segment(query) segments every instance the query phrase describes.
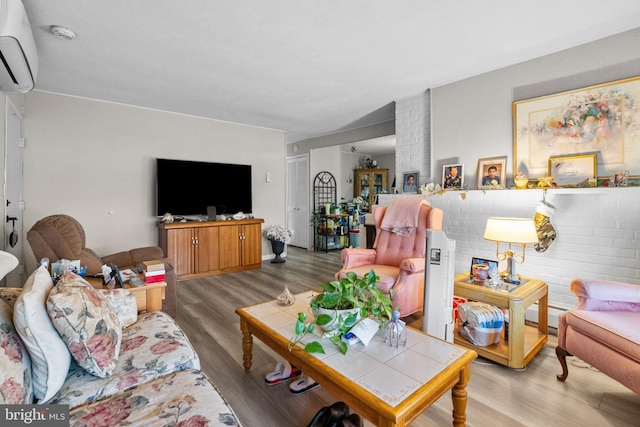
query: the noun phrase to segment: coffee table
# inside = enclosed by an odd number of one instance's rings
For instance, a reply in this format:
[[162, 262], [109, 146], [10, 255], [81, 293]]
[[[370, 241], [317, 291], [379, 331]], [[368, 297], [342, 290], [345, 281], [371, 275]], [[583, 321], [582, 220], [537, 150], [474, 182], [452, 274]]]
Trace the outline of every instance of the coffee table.
[[244, 369], [248, 372], [252, 365], [253, 335], [259, 339], [281, 356], [310, 376], [332, 394], [349, 405], [352, 410], [380, 427], [406, 426], [450, 389], [452, 394], [454, 426], [464, 426], [466, 422], [467, 385], [470, 375], [470, 364], [477, 356], [476, 352], [438, 339], [409, 327], [407, 346], [393, 347], [383, 341], [382, 334], [378, 333], [366, 347], [361, 343], [350, 346], [346, 355], [342, 355], [329, 340], [318, 337], [306, 337], [307, 341], [319, 340], [322, 344], [327, 354], [311, 354], [304, 351], [300, 345], [288, 351], [289, 338], [293, 336], [298, 312], [309, 312], [309, 300], [316, 292], [306, 292], [296, 295], [295, 303], [290, 306], [280, 306], [275, 300], [237, 309], [241, 322]]

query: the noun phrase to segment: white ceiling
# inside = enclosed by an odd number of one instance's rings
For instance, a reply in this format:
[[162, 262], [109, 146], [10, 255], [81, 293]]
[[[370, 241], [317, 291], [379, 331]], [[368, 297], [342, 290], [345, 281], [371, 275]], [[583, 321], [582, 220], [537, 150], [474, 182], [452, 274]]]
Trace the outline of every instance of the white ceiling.
[[[417, 95], [431, 88], [575, 46], [640, 26], [640, 0], [541, 0], [535, 1], [493, 0], [425, 1], [337, 0], [307, 1], [285, 0], [134, 0], [85, 1], [75, 0], [23, 0], [35, 35], [40, 61], [36, 90], [109, 101], [286, 131], [291, 142], [394, 119], [394, 100]], [[74, 41], [59, 40], [48, 32], [51, 25], [71, 27], [78, 35]]]

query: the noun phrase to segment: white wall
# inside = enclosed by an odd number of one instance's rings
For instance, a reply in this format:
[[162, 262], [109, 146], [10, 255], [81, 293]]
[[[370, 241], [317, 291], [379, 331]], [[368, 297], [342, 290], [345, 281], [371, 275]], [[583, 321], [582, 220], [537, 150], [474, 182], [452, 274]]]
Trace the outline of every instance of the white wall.
[[[7, 98], [4, 92], [0, 92], [0, 130], [2, 133], [2, 144], [0, 144], [0, 158], [4, 160], [0, 162], [0, 187], [3, 195], [2, 199], [6, 201], [5, 188], [5, 165], [6, 135], [6, 106]], [[3, 225], [0, 225], [0, 235], [4, 236], [6, 224], [4, 221], [0, 221]], [[5, 206], [2, 206], [0, 215], [1, 214], [4, 219], [6, 213]], [[0, 245], [0, 250], [5, 249], [7, 243], [3, 241]]]
[[336, 181], [336, 193], [337, 203], [340, 203], [340, 196], [344, 190], [344, 187], [349, 185], [345, 181], [341, 182], [341, 176], [342, 172], [341, 159], [341, 146], [334, 146], [311, 149], [310, 154], [310, 184], [311, 188], [310, 199], [310, 212], [314, 213], [314, 198], [313, 189], [315, 177], [319, 172], [326, 171], [332, 174]]
[[[0, 191], [2, 191], [2, 200], [6, 200], [5, 190], [5, 164], [6, 138], [6, 110], [7, 102], [11, 101], [15, 107], [19, 110], [23, 102], [24, 95], [20, 93], [12, 93], [6, 94], [0, 91], [0, 132], [2, 132], [2, 142], [0, 145], [0, 166]], [[0, 244], [0, 251], [6, 248], [8, 243], [4, 238], [7, 225], [6, 221], [0, 221], [0, 233], [3, 237], [3, 240]], [[3, 219], [6, 215], [5, 206], [2, 206], [1, 213]], [[21, 238], [24, 234], [20, 234]], [[17, 223], [16, 226], [20, 227]]]
[[395, 175], [395, 163], [396, 155], [394, 154], [375, 156], [375, 160], [377, 160], [379, 168], [383, 168], [389, 169], [388, 174], [388, 185], [390, 192], [392, 186]]
[[[341, 151], [341, 157], [340, 161], [341, 165], [341, 169], [340, 176], [335, 178], [341, 181], [341, 192], [338, 196], [338, 203], [344, 203], [352, 201], [354, 197], [354, 169], [358, 169], [359, 162], [362, 155], [348, 151], [344, 151], [344, 145]], [[349, 178], [351, 178], [352, 182], [348, 182]]]
[[[265, 225], [286, 223], [285, 190], [285, 136], [283, 132], [117, 104], [32, 91], [25, 96], [24, 125], [26, 142], [25, 159], [25, 232], [41, 217], [62, 212], [75, 217], [84, 227], [87, 238], [86, 245], [102, 255], [139, 246], [158, 244], [155, 212], [155, 161], [156, 157], [219, 162], [252, 164], [253, 215], [265, 220]], [[36, 262], [29, 248], [26, 259], [31, 270]], [[270, 248], [263, 238], [263, 254], [270, 258]], [[271, 182], [265, 183], [265, 174], [271, 171]], [[184, 185], [201, 185], [196, 182], [184, 182]], [[234, 185], [222, 181], [219, 185]]]
[[432, 89], [432, 133], [434, 168], [432, 174], [435, 182], [442, 182], [442, 164], [464, 163], [465, 183], [474, 183], [478, 158], [507, 155], [507, 181], [512, 184], [513, 160], [512, 101], [542, 96], [633, 76], [640, 75], [639, 29], [634, 30], [581, 46], [437, 88]]

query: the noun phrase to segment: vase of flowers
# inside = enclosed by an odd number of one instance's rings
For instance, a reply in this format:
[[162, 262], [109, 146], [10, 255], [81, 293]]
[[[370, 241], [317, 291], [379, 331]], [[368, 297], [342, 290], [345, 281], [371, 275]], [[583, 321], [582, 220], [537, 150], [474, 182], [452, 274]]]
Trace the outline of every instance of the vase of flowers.
[[264, 230], [263, 234], [265, 238], [271, 242], [272, 250], [275, 255], [274, 259], [271, 260], [272, 263], [283, 263], [286, 261], [280, 255], [284, 252], [285, 243], [288, 243], [293, 235], [293, 230], [283, 225], [272, 225]]

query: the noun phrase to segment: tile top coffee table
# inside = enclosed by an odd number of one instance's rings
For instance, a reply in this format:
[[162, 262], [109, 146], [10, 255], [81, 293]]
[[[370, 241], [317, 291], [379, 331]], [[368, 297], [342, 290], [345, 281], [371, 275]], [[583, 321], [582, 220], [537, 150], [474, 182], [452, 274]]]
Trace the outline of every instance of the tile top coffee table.
[[477, 356], [475, 352], [435, 338], [409, 327], [407, 346], [393, 347], [383, 341], [382, 334], [378, 333], [366, 347], [361, 343], [350, 346], [346, 355], [342, 355], [330, 340], [307, 336], [305, 341], [317, 340], [323, 344], [326, 354], [308, 354], [299, 346], [289, 352], [288, 347], [289, 339], [293, 336], [298, 312], [309, 312], [309, 302], [315, 291], [296, 295], [296, 302], [290, 306], [280, 306], [275, 300], [235, 310], [241, 319], [244, 369], [251, 370], [253, 339], [254, 335], [284, 358], [321, 384], [326, 390], [345, 402], [356, 412], [378, 426], [406, 426], [449, 390], [452, 390], [453, 410], [453, 426], [464, 426], [466, 422], [467, 385], [470, 374], [470, 364]]

